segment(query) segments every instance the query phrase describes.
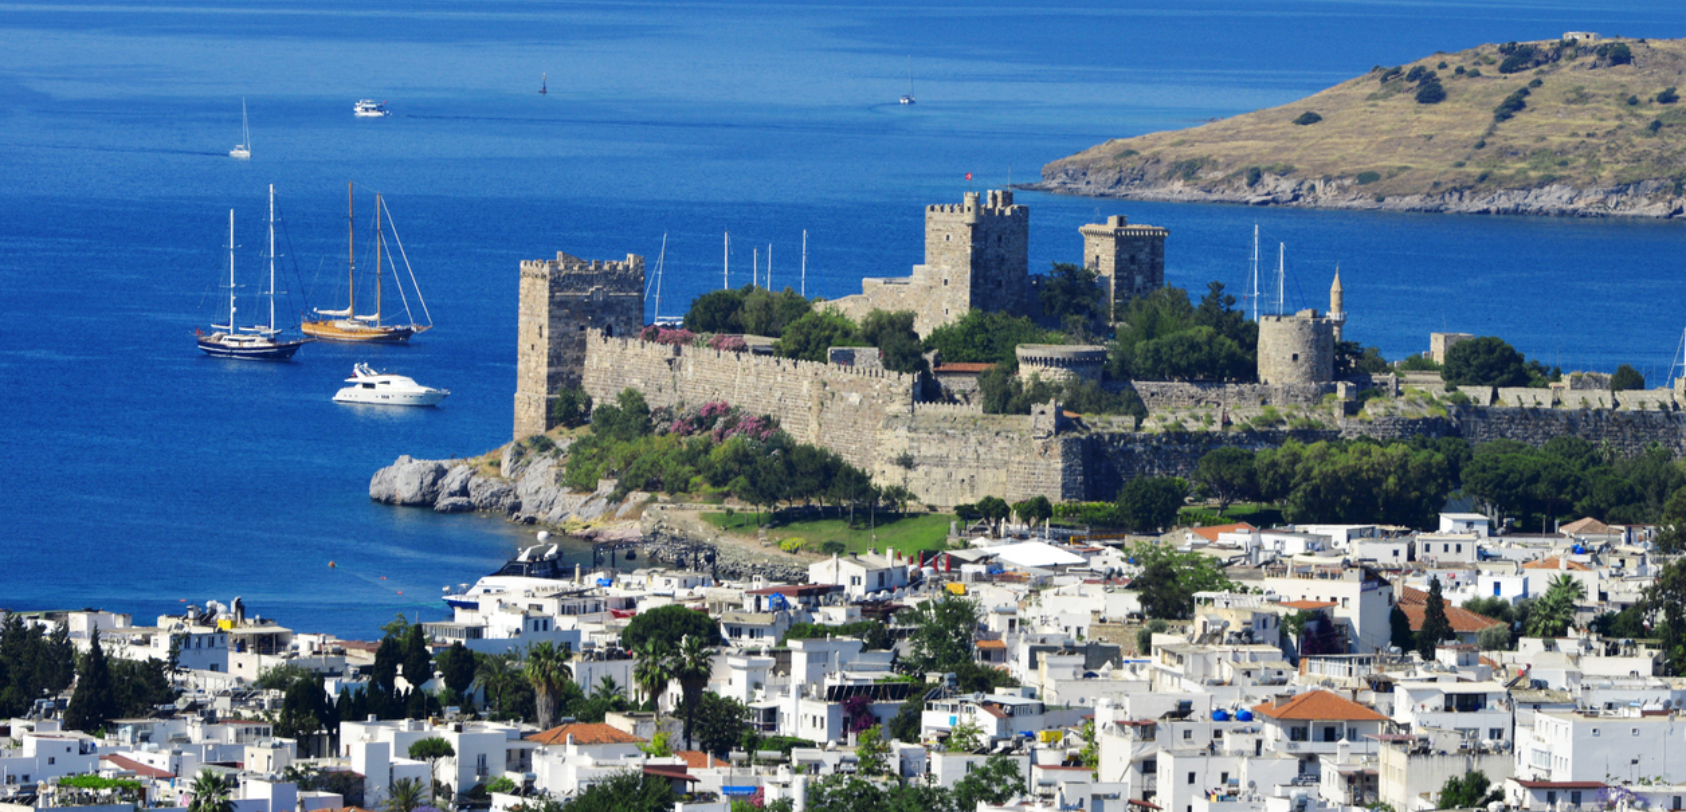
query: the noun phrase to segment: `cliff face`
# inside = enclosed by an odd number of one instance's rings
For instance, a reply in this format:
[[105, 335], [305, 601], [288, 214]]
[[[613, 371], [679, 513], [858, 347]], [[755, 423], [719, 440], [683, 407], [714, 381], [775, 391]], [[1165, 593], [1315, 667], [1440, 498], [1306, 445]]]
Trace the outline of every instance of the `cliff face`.
[[1686, 213], [1686, 108], [1676, 88], [1686, 87], [1686, 40], [1625, 40], [1590, 43], [1510, 43], [1437, 54], [1394, 68], [1380, 68], [1294, 103], [1186, 129], [1112, 140], [1045, 166], [1036, 188], [1059, 193], [1152, 200], [1435, 212], [1601, 216], [1678, 217]]

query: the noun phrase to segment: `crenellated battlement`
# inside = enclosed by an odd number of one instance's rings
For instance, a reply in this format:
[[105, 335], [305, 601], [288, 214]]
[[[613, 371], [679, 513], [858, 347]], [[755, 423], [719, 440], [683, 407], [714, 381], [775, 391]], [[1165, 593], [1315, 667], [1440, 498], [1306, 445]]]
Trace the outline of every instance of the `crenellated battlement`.
[[592, 329], [586, 332], [588, 341], [606, 345], [616, 354], [641, 353], [660, 358], [700, 358], [712, 363], [727, 363], [768, 370], [781, 374], [801, 375], [822, 378], [830, 376], [883, 379], [895, 386], [913, 387], [917, 382], [917, 376], [876, 367], [860, 367], [837, 365], [783, 357], [685, 345], [670, 345], [647, 341], [634, 337], [605, 336], [603, 331]]
[[519, 261], [519, 306], [517, 358], [517, 386], [514, 434], [517, 439], [547, 430], [551, 425], [550, 405], [561, 387], [578, 386], [585, 359], [585, 328], [624, 334], [635, 333], [644, 325], [644, 258], [629, 253], [624, 260], [586, 260], [558, 251], [555, 259]]
[[969, 404], [928, 402], [912, 404], [912, 411], [915, 416], [980, 416], [984, 414], [981, 404]]

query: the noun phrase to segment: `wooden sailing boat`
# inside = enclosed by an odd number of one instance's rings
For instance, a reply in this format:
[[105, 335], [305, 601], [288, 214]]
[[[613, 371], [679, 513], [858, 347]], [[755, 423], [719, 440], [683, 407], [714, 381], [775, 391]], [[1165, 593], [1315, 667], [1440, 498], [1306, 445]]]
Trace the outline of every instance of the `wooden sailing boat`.
[[[383, 212], [383, 199], [378, 194], [376, 200], [374, 248], [375, 256], [374, 279], [374, 309], [372, 313], [356, 314], [357, 271], [355, 257], [353, 187], [348, 182], [348, 284], [347, 307], [339, 310], [315, 309], [315, 313], [322, 318], [305, 321], [300, 327], [306, 334], [324, 340], [352, 342], [374, 342], [393, 343], [407, 341], [415, 334], [432, 328], [430, 315], [427, 324], [416, 323], [411, 313], [407, 294], [395, 265], [392, 252], [385, 250], [385, 231], [391, 226], [399, 255], [403, 257], [411, 284], [419, 304], [427, 317], [426, 306], [388, 212]], [[384, 314], [383, 253], [385, 261], [392, 273], [404, 310], [404, 322], [389, 322]]]
[[270, 264], [269, 301], [269, 320], [267, 326], [236, 327], [237, 315], [235, 269], [234, 211], [230, 210], [229, 227], [228, 319], [226, 324], [212, 324], [212, 334], [205, 335], [196, 330], [198, 348], [209, 356], [250, 360], [285, 360], [291, 358], [297, 350], [312, 339], [285, 340], [280, 338], [281, 330], [275, 326], [274, 215], [274, 193], [270, 185], [269, 253]]

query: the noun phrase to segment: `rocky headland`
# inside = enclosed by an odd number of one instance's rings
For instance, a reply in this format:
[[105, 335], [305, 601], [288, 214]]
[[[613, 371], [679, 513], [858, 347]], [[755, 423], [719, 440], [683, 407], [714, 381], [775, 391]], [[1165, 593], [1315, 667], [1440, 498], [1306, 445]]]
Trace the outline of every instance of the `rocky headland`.
[[588, 543], [613, 542], [622, 546], [634, 542], [646, 560], [686, 566], [696, 565], [724, 579], [745, 580], [757, 575], [792, 583], [806, 580], [806, 561], [785, 553], [764, 552], [741, 540], [724, 537], [686, 511], [654, 503], [653, 495], [636, 491], [616, 499], [616, 482], [604, 479], [592, 492], [573, 492], [559, 483], [568, 440], [564, 435], [542, 452], [529, 443], [511, 443], [492, 456], [473, 459], [426, 460], [403, 456], [375, 473], [369, 483], [370, 500], [396, 506], [427, 508], [443, 513], [479, 512], [501, 516], [515, 523], [544, 526]]
[[1382, 67], [1296, 102], [1180, 130], [1112, 140], [1044, 166], [1041, 182], [1026, 187], [1059, 193], [1148, 200], [1432, 212], [1672, 218], [1686, 215], [1686, 110], [1678, 95], [1686, 85], [1686, 40], [1599, 39], [1483, 45], [1455, 53], [1437, 53], [1400, 66]]

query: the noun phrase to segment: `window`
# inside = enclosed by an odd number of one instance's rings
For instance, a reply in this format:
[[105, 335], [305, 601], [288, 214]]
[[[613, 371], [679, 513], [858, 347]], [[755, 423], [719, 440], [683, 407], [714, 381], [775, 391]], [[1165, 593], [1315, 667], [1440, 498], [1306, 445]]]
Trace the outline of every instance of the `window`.
[[1570, 804], [1579, 806], [1582, 802], [1582, 792], [1578, 790], [1570, 791]]
[[1192, 785], [1196, 783], [1196, 772], [1191, 771], [1187, 773], [1187, 784]]
[[1182, 731], [1182, 738], [1185, 740], [1192, 740], [1192, 729], [1186, 729]]
[[1639, 736], [1639, 729], [1636, 727], [1631, 728], [1630, 735], [1635, 736]]
[[1289, 727], [1289, 737], [1290, 741], [1295, 741], [1299, 742], [1308, 741], [1308, 728], [1301, 726]]
[[1461, 553], [1462, 551], [1462, 544], [1460, 543], [1456, 545], [1456, 552]]
[[1553, 790], [1548, 790], [1546, 796], [1546, 803], [1549, 805], [1555, 804], [1557, 799], [1557, 793]]
[[1595, 727], [1592, 731], [1592, 735], [1595, 737], [1601, 737], [1601, 730]]
[[1502, 728], [1490, 728], [1488, 738], [1495, 740], [1500, 740], [1504, 738], [1504, 732]]
[[53, 757], [49, 756], [48, 762], [50, 766], [51, 765], [55, 764], [56, 759]]
[[1220, 772], [1220, 784], [1227, 785], [1229, 781], [1229, 772]]

